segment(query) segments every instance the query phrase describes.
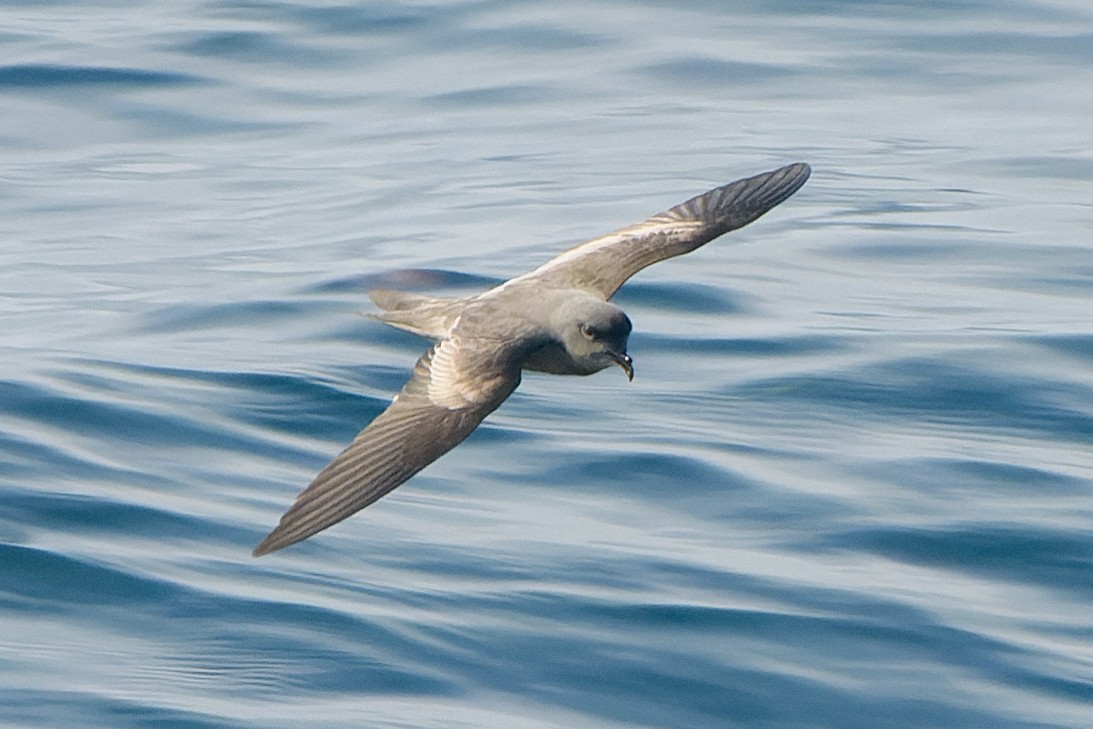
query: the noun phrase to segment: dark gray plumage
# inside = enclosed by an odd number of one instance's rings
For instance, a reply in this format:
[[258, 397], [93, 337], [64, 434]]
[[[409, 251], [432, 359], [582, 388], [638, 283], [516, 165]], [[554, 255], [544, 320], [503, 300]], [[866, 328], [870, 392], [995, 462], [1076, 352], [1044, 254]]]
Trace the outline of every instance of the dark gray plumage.
[[462, 441], [518, 387], [523, 369], [560, 374], [591, 374], [617, 363], [631, 379], [634, 371], [625, 347], [632, 325], [621, 309], [607, 301], [630, 276], [656, 262], [689, 252], [729, 231], [747, 225], [792, 195], [809, 177], [810, 167], [800, 163], [721, 186], [639, 223], [577, 246], [537, 269], [474, 297], [450, 300], [392, 291], [372, 291], [372, 299], [383, 311], [374, 318], [437, 341], [416, 363], [412, 376], [388, 408], [359, 433], [352, 443], [315, 477], [253, 554], [258, 557], [302, 540], [342, 520], [385, 495]]

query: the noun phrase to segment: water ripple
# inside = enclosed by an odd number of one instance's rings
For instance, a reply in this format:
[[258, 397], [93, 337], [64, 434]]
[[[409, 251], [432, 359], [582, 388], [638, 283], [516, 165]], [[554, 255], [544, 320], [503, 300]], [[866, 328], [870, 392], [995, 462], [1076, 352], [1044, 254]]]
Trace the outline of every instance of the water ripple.
[[[774, 2], [511, 3], [210, 3], [120, 5], [15, 3], [6, 15], [0, 81], [5, 167], [0, 176], [0, 558], [0, 725], [44, 729], [78, 726], [263, 729], [387, 727], [644, 727], [1084, 729], [1089, 725], [1093, 391], [1089, 229], [1090, 10], [1080, 2]], [[574, 242], [628, 223], [720, 182], [799, 158], [814, 164], [813, 178], [792, 200], [739, 233], [637, 276], [617, 296], [636, 324], [630, 346], [640, 377], [527, 375], [520, 389], [462, 445], [367, 510], [303, 543], [257, 560], [249, 554], [297, 493], [400, 389], [426, 342], [361, 317], [371, 287], [465, 296], [536, 266]]]
[[202, 83], [206, 83], [206, 79], [188, 74], [135, 68], [21, 64], [0, 66], [0, 87], [17, 88], [28, 88], [87, 87], [108, 85], [138, 88], [170, 87]]

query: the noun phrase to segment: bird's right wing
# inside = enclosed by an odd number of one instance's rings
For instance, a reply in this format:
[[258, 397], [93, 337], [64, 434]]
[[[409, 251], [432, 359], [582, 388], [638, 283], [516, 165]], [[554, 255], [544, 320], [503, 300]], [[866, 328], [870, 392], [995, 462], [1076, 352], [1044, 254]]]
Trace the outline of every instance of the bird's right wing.
[[282, 517], [277, 527], [254, 549], [253, 556], [260, 556], [300, 541], [344, 519], [385, 495], [465, 439], [520, 383], [520, 367], [493, 341], [464, 340], [444, 339], [418, 360], [411, 378], [388, 408], [359, 433], [352, 443], [316, 476]]
[[569, 250], [532, 272], [512, 280], [565, 288], [578, 288], [593, 291], [608, 300], [630, 276], [653, 263], [689, 252], [727, 232], [745, 226], [788, 198], [802, 186], [811, 174], [808, 164], [797, 163], [716, 188], [641, 222], [587, 242]]

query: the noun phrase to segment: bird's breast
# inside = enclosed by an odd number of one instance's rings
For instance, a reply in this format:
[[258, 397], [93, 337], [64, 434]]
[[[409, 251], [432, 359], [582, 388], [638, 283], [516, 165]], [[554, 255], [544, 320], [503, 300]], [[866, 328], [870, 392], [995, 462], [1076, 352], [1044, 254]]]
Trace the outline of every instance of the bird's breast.
[[589, 375], [606, 368], [607, 364], [602, 365], [585, 362], [579, 362], [573, 358], [569, 354], [561, 344], [552, 342], [541, 346], [533, 351], [524, 362], [523, 369], [533, 371], [564, 375]]

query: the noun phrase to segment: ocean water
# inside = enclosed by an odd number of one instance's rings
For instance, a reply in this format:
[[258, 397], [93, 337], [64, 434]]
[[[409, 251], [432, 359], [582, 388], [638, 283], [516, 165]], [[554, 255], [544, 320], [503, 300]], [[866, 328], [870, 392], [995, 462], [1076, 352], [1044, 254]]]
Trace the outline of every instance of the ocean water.
[[[646, 727], [1086, 729], [1093, 724], [1093, 89], [1093, 9], [1083, 0], [916, 2], [538, 2], [246, 3], [2, 3], [0, 78], [0, 726], [33, 728]], [[616, 297], [633, 319], [634, 383], [613, 369], [585, 379], [533, 375], [467, 442], [368, 510], [296, 547], [256, 560], [249, 554], [304, 485], [397, 392], [426, 343], [361, 316], [376, 285], [447, 294], [480, 290], [535, 267], [570, 245], [640, 219], [716, 185], [800, 159], [815, 171], [799, 194], [753, 225], [636, 276]]]

